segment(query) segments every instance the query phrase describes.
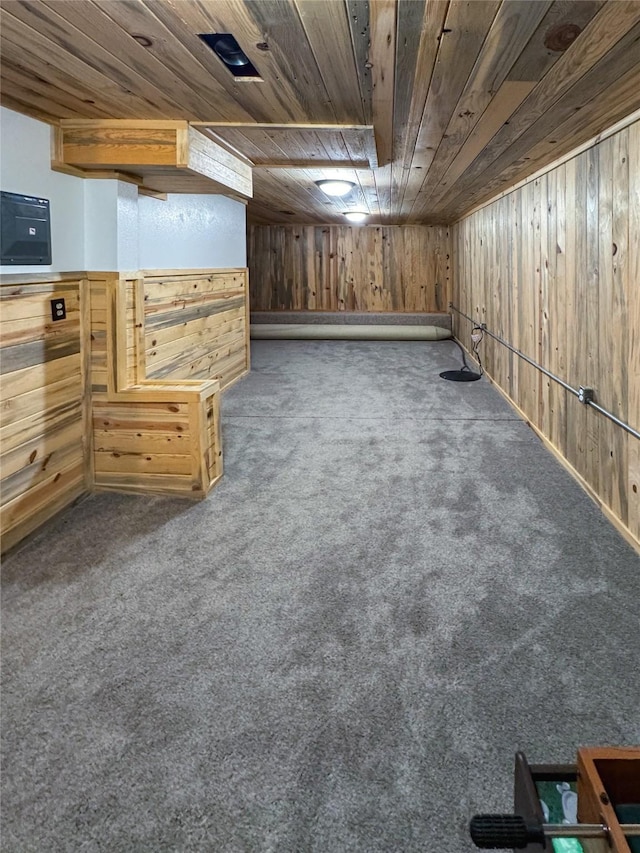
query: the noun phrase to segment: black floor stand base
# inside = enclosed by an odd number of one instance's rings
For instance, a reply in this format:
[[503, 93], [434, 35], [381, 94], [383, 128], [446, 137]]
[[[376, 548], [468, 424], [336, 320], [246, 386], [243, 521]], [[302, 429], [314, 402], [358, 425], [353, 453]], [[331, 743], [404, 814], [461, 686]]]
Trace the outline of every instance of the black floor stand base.
[[439, 375], [442, 379], [459, 382], [469, 382], [478, 380], [481, 378], [481, 374], [473, 372], [467, 369], [461, 369], [457, 370], [450, 370], [442, 372]]

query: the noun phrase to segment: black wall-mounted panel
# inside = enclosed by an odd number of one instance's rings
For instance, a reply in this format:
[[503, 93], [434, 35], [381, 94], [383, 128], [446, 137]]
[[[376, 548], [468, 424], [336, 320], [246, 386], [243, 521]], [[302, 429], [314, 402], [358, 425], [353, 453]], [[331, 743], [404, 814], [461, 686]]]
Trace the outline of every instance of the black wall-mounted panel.
[[0, 264], [5, 265], [48, 265], [52, 264], [49, 200], [41, 198], [6, 192], [0, 192]]

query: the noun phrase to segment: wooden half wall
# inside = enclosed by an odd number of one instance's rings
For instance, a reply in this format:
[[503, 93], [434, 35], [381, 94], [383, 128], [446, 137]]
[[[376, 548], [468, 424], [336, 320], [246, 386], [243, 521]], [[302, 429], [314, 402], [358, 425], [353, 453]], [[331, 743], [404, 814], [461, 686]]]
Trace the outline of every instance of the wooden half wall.
[[[87, 316], [83, 314], [83, 272], [24, 280], [25, 276], [15, 277], [12, 284], [2, 282], [0, 289], [0, 319], [2, 332], [0, 338], [0, 473], [2, 550], [9, 548], [87, 490], [86, 445], [86, 424], [88, 392], [88, 349], [82, 345]], [[52, 322], [51, 299], [65, 299], [66, 319]]]
[[302, 310], [380, 312], [448, 312], [451, 256], [449, 228], [437, 226], [255, 226], [250, 227], [248, 251], [252, 310]]
[[[44, 276], [3, 276], [0, 282], [1, 334], [0, 385], [1, 493], [2, 551], [7, 550], [83, 493], [97, 489], [203, 497], [223, 472], [218, 393], [249, 370], [247, 278], [245, 269], [224, 270], [146, 271], [123, 277], [115, 273], [82, 272]], [[66, 319], [53, 322], [51, 299], [65, 299]]]
[[[454, 305], [574, 387], [589, 386], [595, 390], [595, 401], [638, 431], [640, 427], [640, 123], [636, 122], [475, 212], [453, 226], [454, 258]], [[640, 543], [640, 442], [499, 344], [485, 336], [483, 352], [487, 372], [620, 529], [637, 547]], [[454, 330], [465, 345], [469, 340], [470, 324], [454, 314]]]
[[138, 321], [144, 324], [144, 337], [138, 371], [148, 379], [217, 379], [223, 389], [247, 373], [249, 366], [248, 286], [246, 269], [239, 268], [215, 271], [147, 271], [137, 283], [138, 302], [144, 310]]

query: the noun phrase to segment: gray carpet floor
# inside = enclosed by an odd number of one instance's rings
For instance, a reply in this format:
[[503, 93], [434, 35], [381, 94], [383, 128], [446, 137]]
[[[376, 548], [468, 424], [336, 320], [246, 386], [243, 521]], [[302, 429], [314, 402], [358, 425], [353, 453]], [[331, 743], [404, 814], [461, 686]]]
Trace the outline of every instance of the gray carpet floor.
[[531, 761], [573, 761], [578, 745], [639, 743], [640, 559], [488, 383], [446, 383], [437, 374], [460, 363], [454, 343], [283, 342], [255, 342], [252, 374], [224, 395], [225, 478], [204, 503], [106, 494], [93, 496], [65, 513], [5, 561], [3, 572], [3, 849], [9, 853], [71, 851], [419, 851], [453, 853], [471, 851], [466, 822], [475, 811], [510, 810], [513, 752], [523, 748]]

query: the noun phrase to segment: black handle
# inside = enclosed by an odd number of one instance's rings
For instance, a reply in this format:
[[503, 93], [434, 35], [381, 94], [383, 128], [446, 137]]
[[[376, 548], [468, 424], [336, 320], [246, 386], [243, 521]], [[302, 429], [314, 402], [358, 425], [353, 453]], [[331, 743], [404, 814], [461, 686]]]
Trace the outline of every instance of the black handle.
[[482, 849], [525, 849], [530, 843], [536, 843], [546, 847], [544, 832], [540, 824], [527, 824], [524, 818], [518, 815], [496, 814], [475, 815], [470, 822], [470, 833], [472, 840], [476, 846]]

